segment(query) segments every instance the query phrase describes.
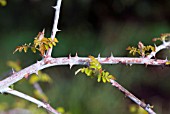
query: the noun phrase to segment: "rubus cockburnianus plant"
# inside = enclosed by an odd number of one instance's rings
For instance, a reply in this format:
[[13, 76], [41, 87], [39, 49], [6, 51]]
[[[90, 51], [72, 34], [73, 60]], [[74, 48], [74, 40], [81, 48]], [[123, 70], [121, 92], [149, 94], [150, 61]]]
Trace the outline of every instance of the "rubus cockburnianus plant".
[[[17, 46], [15, 50], [14, 49], [14, 53], [18, 51], [20, 52], [22, 51], [27, 52], [30, 48], [34, 53], [39, 52], [42, 57], [42, 60], [38, 61], [35, 63], [23, 69], [16, 67], [14, 63], [10, 62], [8, 66], [15, 67], [15, 71], [13, 71], [13, 74], [8, 77], [7, 78], [0, 81], [0, 91], [2, 94], [5, 93], [12, 94], [32, 102], [38, 105], [38, 107], [42, 107], [55, 114], [59, 114], [61, 112], [59, 112], [53, 108], [47, 103], [45, 102], [46, 100], [46, 95], [42, 96], [41, 97], [42, 93], [40, 94], [40, 98], [44, 101], [42, 102], [34, 98], [13, 89], [11, 86], [12, 85], [17, 82], [23, 78], [27, 78], [31, 75], [34, 74], [29, 80], [31, 84], [35, 84], [39, 81], [43, 81], [45, 78], [45, 80], [50, 82], [49, 76], [48, 76], [39, 71], [41, 70], [52, 66], [63, 65], [69, 65], [71, 70], [73, 65], [85, 65], [86, 67], [81, 68], [76, 71], [75, 70], [75, 74], [80, 73], [80, 72], [85, 74], [89, 77], [94, 78], [96, 78], [98, 82], [110, 83], [119, 90], [124, 93], [124, 95], [131, 99], [133, 101], [138, 105], [148, 112], [150, 114], [157, 114], [152, 110], [153, 106], [150, 105], [145, 103], [136, 97], [117, 82], [114, 76], [102, 68], [102, 64], [127, 64], [131, 65], [133, 64], [154, 65], [158, 65], [162, 66], [162, 65], [166, 66], [170, 65], [170, 61], [166, 59], [164, 60], [156, 58], [156, 54], [160, 51], [164, 49], [166, 49], [170, 47], [170, 42], [168, 38], [170, 37], [170, 34], [161, 34], [160, 38], [154, 38], [153, 41], [160, 41], [163, 43], [157, 47], [155, 43], [152, 47], [152, 45], [145, 46], [142, 42], [139, 42], [137, 47], [128, 46], [126, 50], [128, 50], [130, 54], [135, 55], [139, 54], [137, 55], [140, 57], [114, 57], [111, 53], [111, 57], [100, 57], [100, 55], [96, 58], [90, 55], [91, 56], [85, 57], [79, 57], [76, 53], [76, 56], [72, 58], [70, 54], [68, 57], [63, 57], [53, 58], [51, 55], [53, 47], [58, 43], [58, 41], [56, 37], [55, 39], [56, 32], [60, 31], [57, 28], [59, 16], [61, 3], [62, 0], [58, 0], [57, 5], [53, 8], [56, 10], [55, 15], [53, 27], [50, 38], [46, 38], [44, 34], [45, 34], [45, 30], [42, 30], [44, 31], [38, 33], [37, 37], [35, 37], [33, 43], [25, 44], [21, 46]], [[40, 78], [37, 78], [36, 75], [40, 75]]]

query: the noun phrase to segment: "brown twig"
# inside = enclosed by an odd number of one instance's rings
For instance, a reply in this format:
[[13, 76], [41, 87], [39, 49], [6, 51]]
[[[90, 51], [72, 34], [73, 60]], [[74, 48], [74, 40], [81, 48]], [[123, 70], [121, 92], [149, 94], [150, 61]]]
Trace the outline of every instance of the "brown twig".
[[114, 80], [110, 80], [111, 84], [115, 87], [119, 89], [119, 90], [125, 94], [125, 96], [126, 96], [132, 100], [133, 101], [140, 106], [150, 114], [156, 114], [152, 109], [150, 105], [148, 104], [146, 104], [142, 101], [136, 97], [122, 86], [117, 82]]

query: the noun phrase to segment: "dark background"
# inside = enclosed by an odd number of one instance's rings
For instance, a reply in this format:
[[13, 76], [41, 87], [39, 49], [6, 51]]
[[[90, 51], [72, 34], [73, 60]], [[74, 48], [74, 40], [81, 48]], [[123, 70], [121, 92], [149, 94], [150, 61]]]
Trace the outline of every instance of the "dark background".
[[[126, 51], [126, 47], [131, 46], [136, 46], [140, 40], [147, 45], [153, 45], [152, 38], [159, 37], [161, 33], [166, 33], [170, 32], [170, 8], [170, 1], [168, 0], [161, 1], [149, 0], [63, 0], [61, 10], [58, 28], [63, 31], [57, 33], [59, 44], [54, 48], [53, 57], [58, 57], [67, 56], [71, 53], [73, 57], [77, 51], [79, 56], [86, 57], [91, 54], [96, 57], [100, 53], [102, 57], [108, 57], [112, 51], [114, 56], [119, 57], [132, 56]], [[57, 67], [48, 68], [43, 71], [49, 74], [53, 80], [53, 84], [41, 84], [45, 92], [49, 98], [49, 103], [54, 107], [62, 106], [63, 107], [72, 114], [126, 114], [130, 113], [129, 108], [133, 103], [120, 92], [109, 84], [96, 83], [98, 82], [83, 75], [79, 74], [75, 77], [74, 72], [81, 66], [75, 66], [70, 71], [69, 66], [55, 66]], [[50, 32], [52, 28], [54, 15], [54, 10], [51, 6], [56, 4], [56, 0], [9, 0], [5, 7], [0, 6], [0, 47], [1, 51], [0, 56], [0, 73], [2, 74], [1, 79], [5, 77], [4, 74], [12, 70], [5, 63], [10, 60], [19, 61], [23, 68], [28, 66], [41, 59], [38, 53], [34, 54], [30, 51], [27, 53], [20, 53], [12, 54], [16, 46], [26, 43], [32, 42], [35, 36], [44, 28], [46, 29], [46, 37], [50, 37]], [[170, 83], [169, 85], [170, 76], [169, 67], [155, 66], [134, 65], [130, 66], [122, 65], [103, 65], [103, 67], [112, 73], [117, 79], [117, 81], [139, 98], [152, 105], [154, 105], [154, 109], [157, 113], [164, 114], [170, 113], [169, 106], [170, 108]], [[27, 79], [22, 83], [16, 84], [16, 89], [32, 95], [32, 87], [27, 84]], [[16, 102], [15, 97], [8, 95], [9, 96], [0, 95], [0, 101], [9, 102]], [[164, 59], [170, 55], [168, 49], [157, 53], [157, 58]], [[161, 44], [161, 41], [156, 44]]]

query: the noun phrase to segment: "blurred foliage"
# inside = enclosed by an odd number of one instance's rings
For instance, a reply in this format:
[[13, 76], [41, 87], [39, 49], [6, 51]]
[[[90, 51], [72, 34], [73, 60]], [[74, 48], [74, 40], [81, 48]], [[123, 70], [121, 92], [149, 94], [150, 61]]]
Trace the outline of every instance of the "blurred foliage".
[[[28, 81], [32, 87], [33, 85], [35, 89], [34, 89], [32, 93], [34, 94], [34, 97], [40, 99], [44, 101], [42, 102], [48, 102], [48, 97], [44, 94], [46, 93], [43, 93], [42, 89], [39, 85], [38, 82], [43, 82], [45, 85], [48, 81], [48, 83], [52, 83], [52, 80], [48, 74], [44, 73], [43, 74], [40, 70], [38, 73], [39, 74], [33, 74], [30, 76], [28, 77], [30, 77]], [[29, 107], [27, 106], [31, 104], [32, 107], [30, 109], [28, 108], [27, 110], [31, 110], [31, 113], [33, 110], [33, 113], [39, 113], [43, 114], [43, 113], [45, 114], [45, 112], [41, 110], [40, 111], [36, 111], [34, 112], [35, 109], [33, 108], [37, 108], [30, 103], [28, 104], [26, 100], [20, 100], [19, 98], [19, 102], [14, 102], [13, 105], [14, 106], [17, 108], [24, 108]], [[18, 71], [22, 69], [19, 63], [19, 62], [12, 61], [8, 61], [7, 64], [7, 65], [13, 69], [13, 72], [11, 73], [15, 73], [15, 71]], [[2, 104], [0, 104], [0, 112], [1, 110], [3, 111], [11, 108], [7, 105], [8, 104], [2, 102]], [[58, 107], [57, 110], [63, 114], [71, 114], [67, 112], [66, 113], [63, 107]], [[34, 86], [36, 85], [34, 84], [38, 85], [38, 88]]]
[[[169, 0], [162, 1], [144, 0], [65, 0], [62, 4], [60, 16], [59, 27], [62, 31], [57, 34], [57, 37], [60, 42], [53, 52], [53, 57], [68, 56], [71, 52], [73, 56], [77, 51], [79, 56], [84, 56], [93, 55], [96, 57], [100, 52], [102, 56], [109, 56], [112, 51], [114, 56], [131, 56], [126, 49], [129, 45], [135, 45], [140, 41], [147, 45], [152, 45], [151, 38], [158, 37], [162, 33], [170, 33], [170, 28], [169, 15], [170, 11], [169, 8], [170, 4]], [[87, 77], [75, 77], [74, 72], [81, 67], [76, 66], [70, 71], [67, 66], [57, 66], [42, 70], [51, 76], [53, 83], [49, 84], [40, 83], [44, 91], [47, 95], [49, 99], [49, 103], [56, 107], [60, 106], [74, 114], [124, 114], [130, 114], [129, 107], [131, 104], [130, 100], [125, 98], [123, 94], [108, 84], [102, 84], [92, 80], [88, 80]], [[13, 60], [19, 61], [23, 68], [24, 68], [42, 58], [38, 55], [27, 51], [27, 54], [22, 53], [12, 54], [12, 53], [16, 46], [20, 45], [26, 42], [32, 42], [38, 31], [42, 31], [44, 27], [46, 30], [46, 35], [50, 36], [52, 25], [53, 23], [54, 9], [50, 7], [55, 5], [56, 0], [9, 0], [5, 7], [0, 6], [0, 29], [1, 35], [0, 39], [1, 43], [0, 47], [3, 51], [0, 54], [0, 71], [1, 75], [0, 80], [8, 76], [8, 71], [12, 69], [6, 66], [6, 61]], [[157, 113], [166, 114], [170, 113], [169, 104], [170, 106], [170, 92], [168, 88], [170, 88], [169, 79], [170, 81], [170, 72], [168, 67], [165, 68], [156, 66], [149, 66], [145, 67], [140, 65], [132, 65], [131, 67], [123, 65], [105, 65], [104, 67], [112, 74], [116, 75], [117, 81], [140, 98], [152, 104]], [[22, 80], [21, 82], [15, 84], [16, 89], [28, 94], [33, 95], [33, 88], [27, 80]], [[5, 102], [8, 107], [12, 109], [12, 104], [19, 100], [13, 96], [7, 95], [8, 96], [0, 95], [1, 103]], [[165, 58], [170, 56], [169, 51], [165, 50], [156, 54], [157, 58], [165, 59]], [[37, 108], [34, 109], [38, 112]], [[32, 106], [31, 104], [26, 106]]]
[[6, 6], [7, 2], [6, 0], [0, 0], [0, 5], [2, 6]]
[[131, 113], [132, 114], [147, 114], [149, 113], [144, 110], [144, 109], [139, 106], [135, 105], [130, 105], [129, 109]]

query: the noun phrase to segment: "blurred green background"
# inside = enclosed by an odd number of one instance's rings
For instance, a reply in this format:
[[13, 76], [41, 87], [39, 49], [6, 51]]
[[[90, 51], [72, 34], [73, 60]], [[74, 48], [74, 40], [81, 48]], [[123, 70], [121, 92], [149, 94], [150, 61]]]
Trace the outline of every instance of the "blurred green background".
[[[168, 0], [160, 1], [162, 0], [153, 1], [155, 0], [63, 0], [58, 28], [63, 31], [57, 33], [59, 44], [54, 48], [53, 57], [60, 57], [67, 56], [71, 53], [73, 57], [77, 51], [79, 56], [86, 57], [91, 54], [96, 57], [100, 53], [102, 57], [108, 57], [112, 51], [114, 56], [124, 57], [129, 55], [125, 48], [129, 46], [136, 46], [140, 40], [146, 45], [150, 44], [153, 45], [152, 38], [159, 37], [161, 33], [166, 33], [170, 32], [170, 8], [170, 1]], [[60, 106], [72, 114], [132, 114], [129, 109], [133, 103], [120, 92], [109, 84], [96, 83], [98, 82], [96, 80], [88, 78], [84, 75], [79, 74], [75, 77], [74, 72], [81, 66], [74, 66], [70, 71], [69, 66], [58, 66], [45, 69], [42, 71], [49, 74], [53, 80], [53, 84], [41, 83], [41, 85], [44, 91], [49, 98], [49, 103], [54, 107]], [[6, 6], [0, 6], [0, 47], [1, 51], [0, 56], [0, 80], [6, 77], [11, 68], [6, 65], [7, 61], [11, 60], [19, 62], [23, 68], [28, 66], [41, 59], [38, 53], [34, 54], [30, 51], [27, 53], [20, 53], [12, 54], [16, 46], [26, 43], [32, 42], [34, 38], [44, 27], [46, 30], [46, 37], [50, 37], [50, 32], [52, 28], [54, 15], [54, 10], [51, 6], [56, 5], [56, 0], [8, 0]], [[104, 65], [103, 67], [112, 73], [117, 79], [117, 81], [139, 98], [152, 105], [154, 105], [154, 109], [157, 113], [164, 114], [170, 113], [170, 82], [170, 72], [168, 67], [158, 66], [154, 66], [134, 65], [130, 66], [122, 65]], [[25, 78], [21, 83], [17, 83], [15, 86], [16, 89], [33, 96], [33, 87], [29, 85]], [[9, 107], [13, 108], [12, 103], [18, 100], [15, 96], [7, 95], [0, 95], [0, 102], [1, 104], [5, 102]], [[164, 59], [170, 55], [168, 49], [157, 53], [157, 58]], [[38, 110], [36, 106], [34, 110]], [[137, 112], [132, 113], [137, 114]]]

